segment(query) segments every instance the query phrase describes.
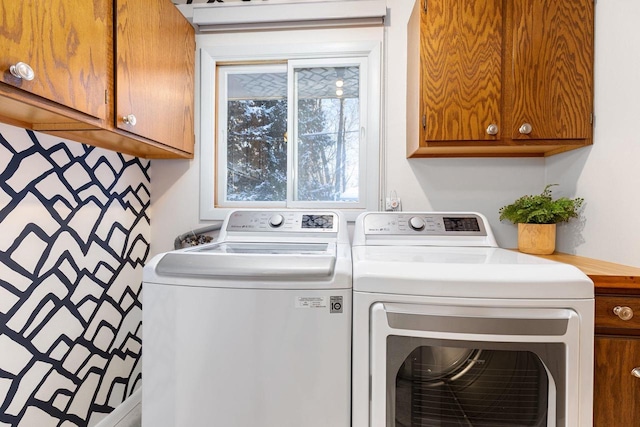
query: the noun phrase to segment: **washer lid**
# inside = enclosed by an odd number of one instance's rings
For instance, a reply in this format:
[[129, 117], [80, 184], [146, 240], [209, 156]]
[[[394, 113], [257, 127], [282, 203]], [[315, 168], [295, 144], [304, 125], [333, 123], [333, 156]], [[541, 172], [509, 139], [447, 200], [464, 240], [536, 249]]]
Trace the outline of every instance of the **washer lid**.
[[214, 278], [221, 277], [242, 279], [259, 277], [263, 279], [314, 279], [330, 277], [334, 274], [336, 259], [336, 243], [300, 243], [266, 242], [222, 242], [180, 251], [166, 253], [157, 263], [155, 267], [155, 274], [162, 276], [200, 276]]
[[353, 291], [408, 295], [469, 298], [556, 299], [594, 298], [593, 282], [576, 267], [505, 249], [496, 248], [400, 246], [362, 246], [353, 248]]

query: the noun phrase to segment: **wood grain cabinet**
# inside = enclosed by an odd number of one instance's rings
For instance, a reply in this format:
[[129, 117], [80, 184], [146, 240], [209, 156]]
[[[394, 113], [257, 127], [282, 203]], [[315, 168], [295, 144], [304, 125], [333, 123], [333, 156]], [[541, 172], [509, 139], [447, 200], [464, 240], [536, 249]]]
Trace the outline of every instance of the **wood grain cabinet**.
[[629, 290], [619, 289], [599, 289], [596, 282], [595, 360], [594, 383], [594, 427], [625, 426], [640, 426], [638, 407], [640, 400], [640, 289], [633, 290], [628, 295]]
[[420, 130], [418, 141], [408, 141], [407, 152], [409, 157], [464, 156], [544, 156], [592, 144], [592, 134], [594, 13], [593, 0], [571, 0], [559, 2], [554, 0], [422, 0], [420, 14]]
[[[19, 116], [24, 115], [28, 119], [38, 101], [26, 98], [32, 94], [43, 100], [43, 105], [49, 106], [52, 113], [65, 111], [62, 106], [98, 119], [106, 119], [105, 94], [108, 88], [110, 64], [108, 44], [110, 39], [111, 1], [78, 2], [73, 0], [38, 0], [26, 1], [0, 0], [0, 19], [2, 23], [0, 34], [0, 44], [2, 48], [0, 55], [0, 87], [4, 96], [0, 111], [3, 117], [14, 115]], [[51, 127], [62, 126], [71, 127], [83, 119], [72, 116], [58, 116], [51, 114]], [[46, 121], [45, 114], [35, 115], [36, 120]], [[15, 120], [16, 124], [21, 124], [19, 120]]]
[[[167, 0], [153, 2], [136, 0], [116, 0], [116, 86], [115, 121], [117, 128], [189, 153], [193, 153], [194, 137], [193, 125], [195, 36], [193, 29], [173, 4]], [[157, 7], [150, 8], [148, 3], [155, 3]]]
[[0, 0], [0, 18], [2, 22], [0, 62], [0, 121], [17, 126], [88, 144], [142, 157], [157, 158], [189, 158], [193, 156], [194, 137], [193, 122], [195, 34], [192, 27], [169, 0], [98, 0], [79, 2], [72, 0], [34, 0], [28, 1]]
[[640, 400], [640, 268], [631, 267], [577, 256], [556, 253], [545, 258], [574, 265], [579, 268], [593, 280], [595, 288], [594, 389], [594, 427], [629, 426], [640, 426], [639, 404]]
[[640, 425], [638, 417], [638, 402], [640, 402], [640, 379], [632, 374], [632, 370], [640, 366], [640, 337], [618, 337], [596, 336], [595, 343], [594, 409], [594, 427], [627, 426], [636, 426]]

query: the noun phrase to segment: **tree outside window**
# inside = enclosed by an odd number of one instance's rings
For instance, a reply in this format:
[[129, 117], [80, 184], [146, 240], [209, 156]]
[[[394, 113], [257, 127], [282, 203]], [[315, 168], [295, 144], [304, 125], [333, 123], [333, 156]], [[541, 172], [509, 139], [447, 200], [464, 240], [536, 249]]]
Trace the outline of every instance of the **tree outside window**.
[[[360, 198], [360, 114], [360, 69], [358, 65], [346, 66], [297, 67], [287, 73], [276, 67], [274, 72], [264, 72], [264, 65], [220, 67], [221, 82], [224, 86], [226, 97], [224, 106], [226, 129], [226, 141], [218, 141], [225, 150], [221, 157], [226, 159], [226, 163], [218, 167], [226, 167], [222, 206], [226, 202], [245, 202], [248, 206], [256, 202], [312, 202], [357, 203]], [[291, 124], [287, 117], [294, 117]], [[296, 111], [288, 111], [293, 106]]]

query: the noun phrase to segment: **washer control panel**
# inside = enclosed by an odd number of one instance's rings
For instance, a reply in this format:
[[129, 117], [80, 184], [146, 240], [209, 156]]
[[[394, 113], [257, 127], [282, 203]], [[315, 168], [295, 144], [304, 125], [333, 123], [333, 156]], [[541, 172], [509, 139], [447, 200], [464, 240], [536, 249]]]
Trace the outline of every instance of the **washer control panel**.
[[472, 213], [467, 214], [445, 213], [441, 214], [433, 213], [415, 213], [388, 212], [384, 213], [369, 213], [364, 219], [364, 233], [382, 235], [411, 235], [452, 236], [487, 236], [486, 228], [482, 217]]
[[312, 212], [308, 211], [303, 212], [297, 211], [244, 211], [240, 210], [232, 213], [227, 220], [226, 230], [230, 232], [271, 232], [275, 231], [288, 232], [337, 232], [339, 222], [337, 213], [325, 211]]

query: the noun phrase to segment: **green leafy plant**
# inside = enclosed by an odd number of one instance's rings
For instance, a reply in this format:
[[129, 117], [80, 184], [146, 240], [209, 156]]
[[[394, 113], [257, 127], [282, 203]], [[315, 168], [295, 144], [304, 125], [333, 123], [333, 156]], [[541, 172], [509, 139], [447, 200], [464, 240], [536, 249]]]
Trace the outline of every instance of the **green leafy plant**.
[[518, 199], [513, 203], [502, 207], [499, 211], [501, 221], [505, 219], [515, 224], [521, 223], [538, 224], [552, 224], [565, 222], [572, 218], [578, 217], [580, 207], [582, 206], [584, 199], [580, 198], [571, 199], [564, 197], [553, 200], [551, 188], [558, 184], [551, 184], [546, 186], [541, 194], [537, 195], [526, 195]]

